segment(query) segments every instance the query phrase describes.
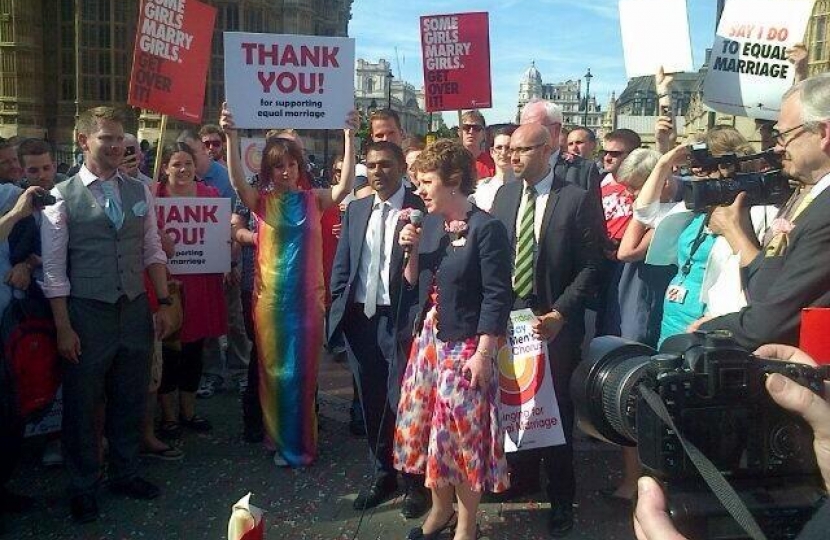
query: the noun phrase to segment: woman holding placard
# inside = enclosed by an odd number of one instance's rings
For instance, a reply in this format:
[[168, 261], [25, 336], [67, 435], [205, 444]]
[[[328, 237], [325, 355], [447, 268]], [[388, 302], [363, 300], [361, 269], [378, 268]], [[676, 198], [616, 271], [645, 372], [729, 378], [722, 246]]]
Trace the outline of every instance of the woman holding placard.
[[348, 120], [349, 127], [345, 131], [345, 155], [341, 182], [331, 188], [304, 190], [299, 187], [300, 171], [306, 170], [302, 150], [292, 141], [281, 138], [268, 138], [262, 154], [261, 167], [256, 185], [246, 183], [239, 150], [239, 139], [232, 114], [224, 104], [220, 122], [228, 137], [228, 165], [232, 183], [242, 201], [255, 215], [258, 221], [253, 299], [253, 314], [257, 346], [260, 357], [260, 400], [267, 443], [275, 451], [274, 462], [279, 466], [303, 466], [311, 464], [317, 456], [316, 384], [324, 333], [324, 295], [321, 223], [322, 212], [341, 201], [351, 190], [354, 177], [354, 131], [357, 125], [356, 112]]
[[[212, 427], [208, 420], [195, 414], [195, 396], [202, 374], [202, 353], [205, 339], [220, 336], [226, 333], [228, 325], [222, 274], [180, 274], [175, 278], [182, 283], [183, 309], [183, 319], [178, 341], [174, 343], [167, 341], [163, 346], [163, 366], [161, 384], [158, 391], [162, 410], [162, 421], [159, 434], [169, 437], [177, 437], [182, 427], [198, 432], [209, 431]], [[162, 155], [162, 176], [157, 191], [157, 198], [172, 197], [180, 198], [203, 197], [219, 197], [219, 191], [196, 180], [195, 169], [195, 156], [189, 146], [182, 142], [164, 149]], [[177, 405], [176, 391], [178, 391], [178, 409]]]
[[494, 366], [499, 337], [505, 335], [512, 302], [511, 271], [512, 250], [503, 224], [467, 200], [475, 188], [474, 159], [458, 141], [440, 140], [423, 150], [414, 163], [419, 185], [418, 191], [429, 212], [420, 229], [411, 223], [403, 228], [398, 242], [413, 254], [403, 272], [406, 282], [419, 288], [417, 327], [418, 333], [411, 351], [401, 391], [395, 437], [394, 466], [407, 473], [426, 475], [425, 485], [432, 490], [432, 510], [422, 526], [411, 530], [406, 539], [435, 539], [455, 522], [454, 499], [458, 501], [456, 540], [476, 539], [477, 508], [483, 491], [503, 492], [508, 486], [508, 472], [497, 408], [498, 372]]

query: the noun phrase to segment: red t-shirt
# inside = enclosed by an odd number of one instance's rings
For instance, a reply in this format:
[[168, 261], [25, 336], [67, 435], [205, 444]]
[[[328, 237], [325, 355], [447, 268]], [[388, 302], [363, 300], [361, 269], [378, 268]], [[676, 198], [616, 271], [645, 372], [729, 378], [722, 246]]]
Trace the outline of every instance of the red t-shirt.
[[476, 170], [478, 175], [478, 179], [482, 179], [491, 177], [495, 175], [495, 164], [493, 159], [489, 152], [485, 150], [480, 154], [476, 160]]
[[601, 183], [601, 194], [608, 238], [617, 240], [621, 240], [633, 214], [633, 206], [634, 198], [625, 186], [615, 181], [609, 173]]

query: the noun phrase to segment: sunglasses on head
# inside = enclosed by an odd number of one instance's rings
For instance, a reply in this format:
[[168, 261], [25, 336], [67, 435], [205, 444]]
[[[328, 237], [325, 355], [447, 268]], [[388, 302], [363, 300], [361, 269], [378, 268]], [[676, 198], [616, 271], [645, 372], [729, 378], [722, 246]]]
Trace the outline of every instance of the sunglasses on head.
[[207, 140], [203, 141], [204, 146], [208, 148], [218, 148], [222, 146], [222, 141], [220, 140]]

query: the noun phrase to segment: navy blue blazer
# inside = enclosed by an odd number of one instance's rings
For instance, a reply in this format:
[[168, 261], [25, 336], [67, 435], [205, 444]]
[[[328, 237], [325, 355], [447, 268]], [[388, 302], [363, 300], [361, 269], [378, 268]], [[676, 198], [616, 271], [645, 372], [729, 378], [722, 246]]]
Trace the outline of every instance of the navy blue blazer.
[[[349, 204], [342, 220], [341, 235], [334, 260], [330, 284], [331, 300], [328, 323], [328, 336], [329, 342], [341, 329], [342, 323], [348, 304], [354, 301], [354, 286], [359, 277], [360, 259], [374, 200], [374, 196], [356, 200]], [[392, 258], [389, 269], [390, 296], [393, 312], [398, 316], [397, 329], [406, 328], [404, 335], [408, 337], [408, 316], [415, 299], [414, 294], [406, 288], [401, 292], [403, 265], [403, 250], [397, 241], [400, 231], [404, 224], [400, 221], [394, 230]], [[405, 190], [403, 208], [412, 208], [425, 211], [424, 202], [410, 190]]]
[[512, 304], [511, 249], [505, 227], [497, 220], [474, 205], [467, 217], [468, 227], [464, 246], [452, 246], [449, 234], [444, 230], [444, 217], [436, 214], [427, 215], [423, 224], [418, 251], [418, 314], [415, 321], [414, 333], [419, 332], [430, 304], [429, 298], [434, 278], [438, 289], [438, 338], [443, 341], [457, 341], [481, 334], [505, 335]]

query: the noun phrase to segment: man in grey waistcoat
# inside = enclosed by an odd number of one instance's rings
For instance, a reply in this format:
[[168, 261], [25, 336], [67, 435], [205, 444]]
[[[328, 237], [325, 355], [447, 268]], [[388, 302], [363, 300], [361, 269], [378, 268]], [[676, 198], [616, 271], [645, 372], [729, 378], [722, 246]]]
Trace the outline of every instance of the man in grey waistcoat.
[[117, 172], [124, 153], [124, 133], [122, 117], [111, 107], [96, 107], [81, 114], [76, 125], [77, 143], [84, 153], [84, 164], [76, 175], [55, 187], [51, 193], [58, 201], [44, 209], [41, 230], [45, 296], [49, 297], [56, 325], [59, 351], [66, 360], [63, 387], [63, 439], [66, 465], [70, 476], [70, 508], [76, 522], [92, 522], [99, 516], [95, 493], [102, 475], [96, 415], [105, 407], [105, 434], [109, 443], [109, 489], [116, 494], [138, 499], [153, 499], [159, 495], [158, 487], [138, 476], [138, 453], [150, 368], [153, 327], [143, 279], [145, 268], [160, 303], [156, 331], [162, 335], [170, 325], [169, 299], [165, 269], [166, 257], [161, 247], [155, 216], [153, 199], [146, 185]]

